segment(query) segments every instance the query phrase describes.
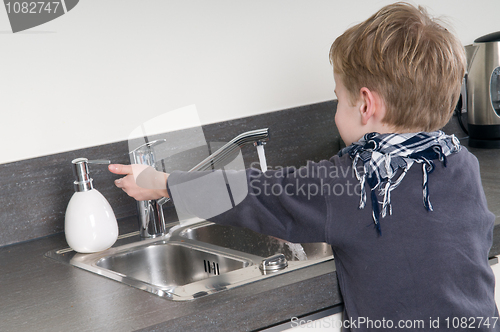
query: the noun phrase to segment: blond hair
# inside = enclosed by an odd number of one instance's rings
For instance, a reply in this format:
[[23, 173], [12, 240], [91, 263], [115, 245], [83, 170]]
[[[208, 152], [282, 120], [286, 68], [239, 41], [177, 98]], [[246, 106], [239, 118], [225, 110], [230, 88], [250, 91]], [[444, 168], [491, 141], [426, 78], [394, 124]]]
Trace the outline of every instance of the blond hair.
[[465, 74], [466, 62], [464, 48], [456, 37], [430, 17], [422, 6], [417, 8], [407, 3], [396, 3], [384, 7], [367, 20], [350, 28], [334, 41], [330, 50], [330, 58], [335, 74], [340, 76], [349, 94], [351, 103], [359, 99], [360, 88], [365, 87], [376, 92], [382, 97], [386, 107], [386, 114], [382, 121], [389, 124], [402, 131], [432, 131], [442, 128], [449, 120], [458, 101], [462, 80]]

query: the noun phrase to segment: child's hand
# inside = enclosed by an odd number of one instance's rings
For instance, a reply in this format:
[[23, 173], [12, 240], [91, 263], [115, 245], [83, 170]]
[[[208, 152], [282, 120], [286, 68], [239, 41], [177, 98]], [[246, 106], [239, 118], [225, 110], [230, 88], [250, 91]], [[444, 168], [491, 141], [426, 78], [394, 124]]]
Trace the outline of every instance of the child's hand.
[[168, 193], [166, 189], [168, 174], [157, 171], [152, 167], [144, 165], [135, 164], [131, 165], [112, 164], [108, 166], [109, 171], [115, 174], [121, 174], [126, 175], [125, 177], [115, 180], [115, 185], [123, 190], [130, 196], [139, 201], [158, 199], [162, 197], [168, 197]]

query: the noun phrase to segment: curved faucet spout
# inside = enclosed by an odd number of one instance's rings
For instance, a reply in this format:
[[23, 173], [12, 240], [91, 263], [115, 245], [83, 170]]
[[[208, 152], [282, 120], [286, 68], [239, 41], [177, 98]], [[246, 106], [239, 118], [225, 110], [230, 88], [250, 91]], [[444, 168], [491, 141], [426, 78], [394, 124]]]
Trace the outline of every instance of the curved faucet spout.
[[269, 140], [269, 131], [268, 127], [263, 129], [254, 130], [245, 132], [237, 136], [220, 148], [189, 170], [189, 172], [196, 171], [201, 171], [210, 169], [212, 165], [217, 164], [223, 162], [227, 158], [232, 155], [233, 152], [241, 148], [241, 146], [252, 143], [255, 144], [261, 144]]

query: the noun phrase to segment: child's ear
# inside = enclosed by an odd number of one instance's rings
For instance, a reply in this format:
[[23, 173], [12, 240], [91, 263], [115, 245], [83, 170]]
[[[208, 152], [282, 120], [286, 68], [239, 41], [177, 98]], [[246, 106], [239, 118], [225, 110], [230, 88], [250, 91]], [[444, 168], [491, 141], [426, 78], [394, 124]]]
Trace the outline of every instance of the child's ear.
[[359, 109], [361, 117], [362, 124], [364, 125], [368, 124], [369, 120], [374, 116], [377, 111], [377, 101], [378, 95], [377, 95], [367, 88], [364, 87], [360, 89], [360, 99], [361, 101]]

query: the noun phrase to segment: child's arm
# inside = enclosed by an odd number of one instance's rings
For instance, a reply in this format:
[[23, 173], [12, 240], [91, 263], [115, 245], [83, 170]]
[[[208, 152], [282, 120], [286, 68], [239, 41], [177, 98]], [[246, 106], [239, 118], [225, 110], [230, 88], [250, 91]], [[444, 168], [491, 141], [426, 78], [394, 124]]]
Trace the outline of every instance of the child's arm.
[[126, 175], [125, 177], [115, 180], [115, 185], [120, 188], [130, 196], [139, 201], [158, 199], [162, 197], [169, 197], [166, 186], [167, 181], [169, 174], [157, 171], [153, 168], [149, 166], [135, 164], [131, 165], [111, 164], [108, 168], [111, 173]]
[[[329, 179], [322, 179], [324, 172], [318, 172], [318, 166], [324, 168], [332, 164], [326, 160], [320, 163], [310, 163], [300, 171], [292, 167], [279, 170], [271, 170], [264, 173], [256, 169], [248, 169], [244, 171], [233, 171], [226, 172], [226, 183], [230, 184], [230, 194], [235, 197], [234, 202], [229, 202], [228, 191], [216, 182], [208, 179], [209, 174], [215, 178], [222, 177], [217, 172], [204, 174], [195, 174], [187, 172], [173, 172], [170, 176], [168, 183], [170, 192], [177, 211], [184, 216], [196, 216], [219, 224], [244, 227], [260, 233], [270, 235], [290, 241], [299, 243], [312, 242], [326, 242], [325, 226], [328, 218], [327, 195], [322, 188], [328, 185]], [[248, 189], [245, 196], [241, 199], [241, 175]], [[186, 187], [179, 190], [175, 187], [186, 183]], [[202, 181], [206, 176], [208, 180]]]
[[[197, 182], [193, 181], [209, 174], [217, 176], [217, 172], [175, 172], [171, 175], [157, 171], [152, 168], [141, 165], [110, 165], [109, 169], [112, 173], [127, 175], [123, 178], [116, 180], [115, 184], [129, 195], [137, 200], [157, 199], [161, 197], [170, 197], [166, 187], [167, 178], [173, 198], [178, 213], [201, 217], [220, 224], [245, 227], [255, 231], [284, 239], [293, 242], [326, 242], [325, 226], [328, 216], [326, 196], [322, 189], [329, 181], [318, 176], [318, 167], [327, 167], [332, 164], [326, 160], [321, 163], [310, 163], [300, 171], [294, 168], [288, 168], [278, 171], [270, 171], [263, 173], [255, 169], [236, 172], [226, 172], [228, 183], [235, 183], [234, 176], [238, 177], [242, 176], [247, 179], [248, 193], [244, 199], [231, 207], [224, 207], [226, 189], [220, 190], [217, 184], [210, 181]], [[180, 192], [172, 187], [184, 183], [195, 185]], [[216, 212], [207, 216], [207, 206], [213, 207]], [[236, 188], [232, 187], [231, 191], [234, 196]]]

